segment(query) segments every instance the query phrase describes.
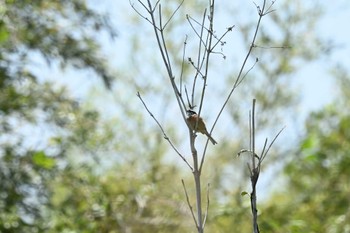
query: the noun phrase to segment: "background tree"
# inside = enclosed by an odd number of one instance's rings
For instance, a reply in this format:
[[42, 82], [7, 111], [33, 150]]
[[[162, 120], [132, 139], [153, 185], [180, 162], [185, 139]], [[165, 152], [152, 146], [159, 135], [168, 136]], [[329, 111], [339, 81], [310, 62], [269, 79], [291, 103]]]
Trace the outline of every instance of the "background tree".
[[[95, 123], [98, 119], [98, 113], [93, 110], [82, 110], [77, 101], [70, 97], [66, 90], [53, 85], [40, 72], [36, 72], [38, 61], [43, 58], [50, 66], [74, 67], [78, 69], [89, 68], [101, 77], [106, 87], [110, 89], [113, 76], [109, 70], [105, 61], [99, 53], [99, 45], [92, 32], [106, 32], [113, 37], [115, 33], [105, 17], [96, 13], [88, 7], [84, 1], [75, 0], [73, 1], [36, 1], [32, 2], [24, 1], [8, 1], [1, 3], [0, 32], [0, 137], [1, 141], [0, 158], [0, 178], [1, 182], [0, 199], [0, 232], [37, 232], [44, 229], [42, 205], [47, 203], [50, 195], [47, 189], [47, 184], [60, 168], [65, 160], [68, 138], [75, 138], [75, 144], [84, 143], [96, 129]], [[72, 129], [72, 124], [80, 126]]]
[[[151, 33], [129, 14], [131, 9], [127, 2], [108, 3], [109, 10], [115, 6], [119, 13], [116, 18], [121, 28], [120, 36], [128, 35], [126, 44], [116, 44], [112, 49], [121, 57], [119, 65], [113, 64], [119, 71], [117, 85], [109, 85], [114, 75], [106, 64], [116, 59], [101, 54], [100, 39], [105, 34], [115, 35], [108, 21], [82, 1], [46, 2], [8, 1], [0, 7], [1, 20], [0, 27], [0, 144], [0, 232], [184, 232], [193, 227], [184, 198], [180, 179], [188, 183], [190, 179], [164, 143], [152, 121], [145, 115], [135, 94], [137, 90], [148, 90], [144, 97], [149, 100], [168, 132], [176, 142], [184, 142], [185, 129], [179, 128], [174, 116], [176, 112], [168, 101], [169, 91], [163, 91], [164, 82], [155, 82], [162, 75], [155, 51], [149, 40]], [[300, 97], [291, 88], [295, 77], [302, 65], [319, 59], [320, 54], [326, 54], [328, 47], [315, 33], [314, 26], [323, 14], [321, 6], [296, 1], [276, 1], [276, 10], [269, 21], [265, 21], [251, 63], [259, 57], [259, 62], [236, 94], [215, 134], [219, 142], [216, 152], [210, 151], [203, 173], [205, 179], [211, 182], [210, 206], [206, 229], [210, 232], [242, 232], [251, 229], [249, 199], [239, 194], [247, 188], [249, 177], [244, 160], [232, 158], [244, 144], [248, 109], [252, 98], [257, 97], [258, 126], [265, 135], [270, 128], [275, 135], [274, 126], [284, 125], [285, 116], [297, 117], [292, 108]], [[268, 204], [260, 209], [262, 223], [261, 230], [281, 231], [323, 232], [319, 227], [327, 225], [330, 231], [346, 232], [347, 213], [338, 203], [345, 203], [346, 183], [341, 177], [337, 186], [329, 192], [330, 182], [317, 186], [309, 183], [320, 180], [316, 169], [333, 172], [328, 176], [334, 180], [344, 172], [336, 168], [345, 157], [335, 156], [334, 160], [324, 156], [309, 157], [315, 161], [310, 164], [306, 151], [320, 147], [317, 136], [321, 129], [314, 125], [308, 130], [314, 134], [310, 145], [307, 134], [298, 154], [288, 148], [292, 125], [288, 125], [279, 148], [285, 153], [276, 153], [274, 166], [263, 167], [262, 178], [272, 169], [281, 169], [286, 158], [292, 158], [286, 174], [291, 174], [300, 180], [290, 180], [287, 186], [291, 193], [271, 195], [267, 194], [273, 184], [282, 188], [273, 176], [259, 188]], [[213, 122], [211, 111], [217, 112], [216, 105], [227, 87], [221, 84], [229, 81], [237, 67], [241, 49], [247, 48], [240, 42], [245, 41], [251, 29], [250, 18], [244, 21], [242, 15], [256, 14], [254, 4], [243, 2], [218, 5], [217, 14], [225, 22], [218, 32], [235, 23], [235, 29], [222, 48], [227, 59], [213, 59], [214, 91], [209, 96], [209, 111], [202, 112], [209, 125]], [[47, 65], [49, 71], [62, 68], [62, 78], [66, 70], [81, 70], [87, 81], [99, 73], [102, 85], [95, 85], [84, 100], [73, 98], [68, 88], [61, 88], [55, 83], [44, 71]], [[198, 1], [187, 0], [167, 29], [171, 31], [169, 39], [177, 39], [183, 32], [186, 13], [190, 12], [193, 17], [202, 17]], [[345, 122], [347, 106], [314, 117], [310, 122], [317, 123], [329, 119], [329, 129], [340, 131], [340, 127], [333, 122]], [[328, 201], [330, 212], [325, 211], [335, 223], [324, 224], [317, 219]], [[169, 50], [181, 51], [183, 38], [176, 41], [169, 40]], [[162, 4], [165, 16], [169, 16], [177, 4]], [[304, 188], [321, 198], [307, 200]], [[345, 145], [338, 136], [329, 142], [339, 146]], [[190, 64], [184, 66], [184, 78], [191, 75]], [[301, 178], [299, 165], [311, 175]], [[181, 64], [182, 52], [173, 57], [177, 64]], [[329, 199], [333, 193], [339, 194], [339, 202]], [[321, 167], [330, 162], [337, 164], [326, 169]], [[287, 46], [283, 48], [264, 48], [267, 46]], [[331, 132], [321, 132], [325, 139]], [[102, 84], [113, 89], [109, 93]], [[313, 223], [305, 226], [306, 219]], [[189, 54], [195, 50], [188, 47]], [[347, 87], [345, 78], [342, 87]], [[233, 49], [229, 45], [239, 45]], [[341, 111], [344, 115], [336, 116]]]
[[337, 102], [324, 107], [324, 109], [312, 113], [306, 122], [306, 131], [298, 149], [296, 151], [289, 154], [290, 159], [285, 169], [286, 182], [285, 187], [276, 194], [272, 196], [268, 206], [263, 210], [268, 214], [264, 224], [266, 229], [272, 232], [279, 232], [284, 230], [295, 232], [346, 232], [350, 230], [349, 226], [350, 215], [348, 207], [350, 202], [349, 197], [350, 188], [348, 180], [349, 174], [348, 167], [350, 163], [349, 150], [349, 134], [348, 129], [350, 122], [349, 110], [345, 107], [349, 105], [349, 99], [345, 97], [349, 95], [349, 77], [341, 68], [336, 72], [339, 88], [343, 92], [339, 94]]

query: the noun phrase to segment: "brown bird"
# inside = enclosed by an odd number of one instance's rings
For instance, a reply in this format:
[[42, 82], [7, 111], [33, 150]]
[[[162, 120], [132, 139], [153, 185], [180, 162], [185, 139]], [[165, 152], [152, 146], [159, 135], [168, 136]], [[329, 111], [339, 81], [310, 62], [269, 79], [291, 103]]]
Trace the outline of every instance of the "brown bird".
[[[208, 132], [206, 128], [206, 126], [202, 118], [200, 116], [199, 119], [197, 113], [191, 110], [187, 110], [187, 116], [188, 114], [187, 121], [193, 131], [196, 128], [196, 131], [206, 135], [213, 144], [214, 145], [218, 143], [211, 137], [211, 136]], [[197, 122], [197, 118], [198, 120], [198, 124]], [[197, 125], [197, 129], [196, 126], [196, 123]]]

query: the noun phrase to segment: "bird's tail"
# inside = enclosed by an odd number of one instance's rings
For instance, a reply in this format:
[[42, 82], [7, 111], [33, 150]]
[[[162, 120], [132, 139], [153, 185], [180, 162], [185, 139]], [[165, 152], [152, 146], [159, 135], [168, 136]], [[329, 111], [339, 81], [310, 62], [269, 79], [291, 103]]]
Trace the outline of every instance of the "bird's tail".
[[214, 145], [218, 143], [211, 137], [211, 136], [208, 132], [206, 134], [209, 139], [212, 143]]

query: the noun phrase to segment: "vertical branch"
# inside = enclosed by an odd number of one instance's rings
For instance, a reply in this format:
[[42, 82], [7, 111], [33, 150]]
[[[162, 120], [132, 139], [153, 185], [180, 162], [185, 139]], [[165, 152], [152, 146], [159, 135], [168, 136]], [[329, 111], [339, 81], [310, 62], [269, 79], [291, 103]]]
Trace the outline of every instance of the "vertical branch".
[[[164, 64], [166, 68], [168, 75], [170, 81], [179, 107], [181, 111], [183, 119], [186, 123], [185, 108], [185, 104], [181, 96], [177, 86], [175, 82], [175, 78], [172, 71], [170, 57], [169, 59], [169, 54], [166, 45], [164, 35], [164, 28], [162, 24], [161, 6], [159, 4], [159, 23], [160, 25], [158, 29], [156, 21], [154, 14], [155, 9], [152, 5], [150, 0], [147, 0], [148, 5], [148, 9], [144, 4], [141, 4], [145, 7], [149, 14], [152, 20], [148, 20], [145, 16], [144, 18], [146, 19], [152, 24], [160, 53]], [[141, 2], [140, 0], [138, 1]]]
[[198, 155], [197, 151], [195, 147], [195, 136], [192, 130], [190, 129], [189, 128], [190, 138], [190, 143], [193, 160], [193, 174], [195, 185], [196, 199], [197, 215], [197, 219], [196, 226], [198, 233], [203, 233], [203, 228], [202, 209], [202, 205], [201, 198], [202, 200], [201, 193], [201, 180], [200, 173], [198, 167]]
[[279, 135], [283, 131], [284, 127], [280, 130], [269, 145], [267, 146], [268, 139], [266, 138], [260, 157], [256, 154], [255, 145], [256, 128], [255, 123], [255, 111], [256, 99], [253, 99], [252, 106], [252, 110], [249, 114], [249, 150], [243, 149], [237, 155], [248, 152], [251, 157], [251, 164], [247, 164], [249, 170], [252, 190], [250, 194], [250, 198], [251, 206], [252, 217], [253, 233], [260, 233], [258, 222], [257, 197], [257, 184], [259, 177], [263, 160], [266, 158], [267, 154]]
[[210, 185], [208, 182], [207, 189], [207, 202], [206, 209], [203, 222], [203, 229], [206, 223], [207, 218], [209, 210], [210, 199], [209, 194]]
[[206, 15], [206, 10], [205, 8], [203, 15], [203, 16], [199, 38], [198, 52], [196, 70], [196, 74], [195, 74], [192, 88], [191, 101], [191, 106], [194, 106], [194, 98], [195, 90], [197, 79], [199, 74], [201, 74], [200, 71], [202, 67], [204, 58], [205, 56], [205, 52], [204, 54], [201, 61], [202, 46], [203, 42], [203, 34], [205, 27], [204, 28]]
[[252, 153], [252, 164], [254, 169], [255, 167], [255, 155], [254, 157], [255, 153], [255, 107], [256, 99], [253, 99], [252, 108], [251, 125], [252, 126], [251, 129], [251, 135], [252, 149], [251, 147]]
[[251, 124], [251, 134], [252, 146], [251, 150], [252, 152], [251, 156], [252, 162], [252, 168], [250, 173], [251, 175], [251, 180], [252, 190], [250, 195], [251, 207], [253, 218], [252, 217], [253, 231], [255, 233], [260, 233], [259, 229], [257, 219], [258, 221], [257, 208], [257, 201], [256, 186], [258, 179], [260, 170], [260, 166], [256, 167], [255, 156], [255, 107], [256, 99], [253, 99], [252, 107]]
[[180, 88], [179, 95], [182, 96], [182, 95], [183, 91], [182, 93], [183, 80], [184, 64], [186, 52], [187, 39], [187, 35], [185, 38], [183, 52], [181, 67], [180, 80]]
[[[208, 42], [206, 48], [205, 68], [204, 79], [200, 104], [198, 115], [200, 116], [201, 111], [203, 104], [204, 97], [207, 84], [207, 80], [209, 68], [209, 59], [212, 52], [212, 42], [214, 30], [214, 12], [215, 0], [209, 0], [210, 7], [209, 20], [210, 24], [209, 27], [207, 40]], [[200, 169], [199, 167], [200, 173], [201, 173], [204, 162], [205, 159], [207, 146], [208, 146], [209, 139], [208, 137], [206, 143], [201, 160]], [[210, 133], [211, 134], [213, 129], [213, 127]]]
[[[198, 113], [198, 120], [201, 113], [204, 97], [207, 84], [207, 80], [209, 67], [209, 58], [212, 52], [213, 25], [214, 13], [214, 0], [209, 0], [210, 11], [209, 14], [209, 30], [207, 30], [206, 41], [203, 40], [204, 35], [205, 25], [206, 11], [204, 11], [203, 17], [201, 25], [201, 30], [199, 36], [199, 44], [197, 62], [195, 66], [196, 70], [196, 74], [193, 82], [192, 91], [191, 106], [193, 107], [194, 103], [194, 99], [195, 87], [198, 75], [202, 76], [203, 80], [203, 84], [201, 94], [201, 96]], [[202, 205], [201, 182], [201, 169], [204, 159], [204, 155], [202, 156], [200, 164], [198, 158], [198, 154], [194, 144], [195, 140], [195, 136], [191, 130], [190, 134], [191, 138], [191, 148], [193, 159], [193, 173], [196, 191], [197, 213], [197, 229], [199, 233], [203, 233], [204, 229], [204, 223]], [[202, 47], [206, 48], [202, 56]], [[203, 67], [203, 65], [205, 70], [203, 74], [201, 71]], [[195, 129], [199, 123], [197, 121]], [[206, 213], [205, 220], [208, 213]], [[206, 142], [208, 143], [209, 138]]]
[[[212, 42], [214, 30], [213, 27], [214, 23], [214, 10], [215, 0], [209, 0], [209, 29], [207, 33], [207, 37], [205, 45], [205, 53], [202, 55], [205, 61], [204, 68], [205, 70], [203, 78], [204, 82], [203, 83], [200, 102], [198, 113], [198, 119], [201, 113], [207, 84], [207, 80], [208, 76], [210, 56], [212, 52]], [[201, 159], [200, 165], [198, 162], [198, 158], [196, 155], [196, 162], [194, 165], [194, 177], [196, 185], [196, 193], [198, 212], [198, 232], [203, 233], [204, 229], [204, 225], [202, 211], [201, 188], [200, 178], [203, 164], [205, 156], [205, 152]], [[202, 40], [202, 31], [200, 36], [199, 40], [200, 46]], [[201, 69], [201, 66], [199, 64], [199, 54], [197, 68]], [[204, 21], [203, 19], [202, 28], [203, 32], [204, 26]], [[206, 147], [208, 144], [209, 138], [207, 138]]]
[[[201, 173], [204, 162], [209, 139], [208, 138], [204, 148], [202, 157], [200, 159], [200, 164], [197, 150], [195, 146], [196, 132], [198, 125], [198, 119], [194, 128], [192, 130], [186, 119], [186, 105], [182, 95], [182, 87], [183, 83], [182, 76], [182, 69], [180, 79], [180, 87], [176, 84], [170, 57], [164, 33], [167, 26], [171, 19], [177, 11], [179, 7], [174, 11], [169, 19], [163, 24], [162, 8], [159, 0], [152, 6], [151, 0], [144, 0], [145, 4], [141, 0], [137, 0], [150, 16], [150, 19], [142, 15], [133, 7], [137, 13], [152, 25], [161, 57], [165, 66], [167, 74], [173, 90], [176, 100], [184, 121], [188, 127], [190, 139], [190, 145], [193, 161], [192, 167], [181, 154], [177, 150], [170, 140], [168, 140], [170, 144], [174, 149], [186, 163], [191, 170], [193, 174], [195, 186], [197, 215], [196, 217], [189, 199], [185, 185], [183, 184], [188, 204], [197, 229], [198, 233], [203, 233], [208, 213], [209, 201], [209, 186], [208, 191], [207, 208], [203, 218], [201, 184]], [[203, 82], [199, 104], [198, 117], [199, 120], [204, 103], [204, 97], [206, 93], [206, 89], [209, 72], [210, 57], [221, 38], [213, 45], [213, 39], [218, 39], [214, 34], [214, 12], [215, 0], [208, 0], [210, 9], [208, 17], [209, 21], [209, 28], [204, 27], [207, 13], [205, 9], [203, 16], [202, 23], [197, 23], [201, 26], [200, 34], [194, 30], [199, 38], [197, 64], [194, 64], [189, 58], [189, 60], [196, 70], [192, 91], [191, 101], [188, 101], [191, 109], [194, 107], [194, 95], [198, 76], [203, 78]], [[253, 107], [251, 119], [251, 145], [250, 152], [252, 152], [252, 166], [248, 165], [250, 172], [252, 185], [251, 200], [251, 204], [253, 216], [254, 233], [259, 233], [257, 221], [256, 194], [256, 186], [259, 176], [262, 159], [266, 157], [266, 154], [270, 147], [267, 150], [260, 158], [255, 154], [255, 100], [253, 100]], [[247, 61], [250, 56], [252, 51], [255, 46], [255, 42], [262, 17], [270, 12], [268, 7], [265, 13], [266, 0], [264, 0], [262, 8], [257, 6], [259, 17], [251, 43], [242, 65], [230, 91], [221, 108], [209, 133], [211, 134], [217, 122], [228, 102], [233, 92], [246, 77], [245, 68]], [[160, 124], [155, 119], [163, 133], [164, 137], [168, 139]], [[188, 100], [187, 90], [185, 86], [185, 92]], [[254, 160], [258, 157], [258, 163]]]
[[[263, 3], [262, 7], [257, 6], [258, 12], [259, 17], [255, 28], [254, 34], [251, 41], [251, 44], [247, 52], [239, 71], [230, 91], [223, 104], [219, 111], [213, 124], [209, 132], [211, 134], [213, 131], [216, 125], [231, 97], [233, 93], [236, 89], [241, 83], [243, 81], [247, 74], [252, 68], [247, 71], [247, 73], [244, 73], [248, 59], [251, 55], [252, 52], [255, 47], [255, 43], [259, 31], [262, 18], [266, 15], [274, 11], [269, 9], [272, 8], [270, 7], [274, 4], [274, 0], [271, 5], [266, 10], [266, 0], [264, 0]], [[208, 140], [204, 149], [200, 169], [201, 170], [203, 165], [206, 152], [208, 143]], [[253, 68], [258, 61], [258, 59], [256, 59], [255, 64], [254, 63]], [[230, 31], [233, 28], [229, 28]]]
[[193, 173], [195, 182], [196, 194], [197, 212], [198, 223], [197, 227], [198, 233], [202, 233], [204, 232], [202, 208], [201, 185], [201, 178], [198, 167], [198, 160], [196, 157], [197, 161], [197, 162], [195, 166], [194, 167], [195, 169]]
[[[214, 22], [214, 8], [215, 0], [209, 0], [210, 9], [209, 16], [209, 28], [207, 36], [206, 50], [205, 63], [204, 67], [205, 69], [203, 80], [204, 78], [204, 80], [202, 88], [202, 92], [201, 96], [199, 109], [198, 111], [198, 115], [199, 117], [202, 109], [203, 103], [203, 102], [207, 84], [207, 82], [209, 67], [210, 56], [212, 53], [212, 42], [214, 30], [213, 28]], [[208, 142], [209, 138], [207, 141]]]
[[[242, 64], [234, 83], [229, 93], [220, 110], [218, 114], [210, 131], [210, 133], [212, 132], [218, 121], [221, 115], [232, 95], [235, 90], [243, 80], [244, 79], [246, 75], [242, 74], [246, 66], [247, 61], [251, 54], [253, 49], [255, 46], [255, 42], [259, 31], [262, 18], [267, 14], [270, 13], [269, 9], [265, 12], [266, 0], [264, 0], [263, 3], [262, 9], [259, 8], [261, 7], [257, 7], [259, 16], [255, 30], [253, 37], [251, 41], [251, 44], [245, 57]], [[257, 59], [256, 62], [258, 61]]]

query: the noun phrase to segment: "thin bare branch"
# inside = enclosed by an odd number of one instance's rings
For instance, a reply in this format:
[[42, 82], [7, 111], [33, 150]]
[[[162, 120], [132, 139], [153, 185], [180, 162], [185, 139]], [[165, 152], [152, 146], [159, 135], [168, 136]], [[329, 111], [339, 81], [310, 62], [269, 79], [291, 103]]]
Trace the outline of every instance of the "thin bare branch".
[[185, 60], [186, 52], [187, 38], [187, 34], [184, 41], [183, 53], [181, 66], [180, 81], [180, 88], [179, 93], [180, 91], [180, 96], [182, 96], [182, 92], [183, 80], [183, 76]]
[[252, 190], [250, 196], [251, 206], [251, 210], [253, 217], [252, 221], [253, 227], [253, 232], [255, 233], [259, 233], [257, 209], [257, 201], [256, 186], [258, 181], [260, 170], [260, 162], [256, 167], [255, 156], [255, 109], [256, 99], [253, 99], [252, 106], [252, 114], [250, 115], [251, 127], [251, 132], [250, 130], [251, 138], [251, 146], [250, 150], [252, 151], [251, 160], [252, 158], [252, 168], [249, 167], [251, 182]]
[[[243, 61], [242, 65], [235, 81], [231, 89], [218, 114], [210, 131], [210, 133], [213, 131], [222, 113], [231, 97], [233, 93], [238, 86], [241, 82], [240, 81], [242, 77], [243, 71], [245, 69], [248, 58], [249, 58], [252, 51], [255, 46], [255, 43], [260, 26], [262, 18], [264, 15], [259, 14], [259, 16], [255, 30], [251, 43], [251, 44], [245, 57]], [[265, 0], [264, 3], [265, 5]]]
[[[205, 77], [202, 88], [202, 92], [199, 109], [198, 114], [199, 117], [202, 109], [207, 84], [207, 82], [210, 56], [212, 52], [211, 48], [212, 44], [213, 35], [214, 27], [214, 12], [215, 0], [209, 0], [210, 4], [209, 23], [210, 23], [209, 28], [208, 34], [207, 35], [207, 39], [206, 48], [208, 48], [206, 54], [204, 69], [205, 69]], [[205, 146], [203, 152], [200, 164], [199, 172], [201, 173], [205, 159], [206, 155], [206, 151], [208, 146], [209, 140], [209, 138], [207, 138]], [[213, 130], [213, 126], [211, 130], [212, 131], [209, 132], [210, 136]]]
[[186, 187], [183, 178], [182, 181], [181, 179], [184, 190], [186, 198], [187, 203], [190, 209], [191, 214], [197, 228], [198, 226], [197, 220], [194, 213], [193, 208], [190, 202]]
[[164, 30], [162, 22], [162, 16], [161, 3], [159, 6], [159, 22], [161, 30], [160, 31], [160, 35], [163, 51], [165, 55], [167, 69], [169, 74], [173, 74], [172, 69], [171, 63], [168, 51], [166, 44], [164, 33]]
[[260, 157], [261, 158], [262, 158], [266, 149], [267, 144], [268, 140], [268, 138], [266, 138], [264, 144]]
[[252, 126], [251, 131], [252, 135], [251, 139], [252, 137], [252, 147], [251, 149], [253, 153], [252, 158], [252, 165], [254, 170], [256, 166], [255, 161], [255, 156], [254, 158], [255, 152], [255, 109], [256, 99], [253, 99], [252, 108], [252, 114], [251, 118]]
[[[218, 52], [214, 51], [214, 50], [218, 44], [220, 44], [222, 45], [226, 43], [221, 40], [226, 36], [228, 32], [232, 31], [234, 27], [234, 25], [227, 28], [226, 32], [221, 35], [220, 38], [218, 37], [206, 27], [205, 28], [204, 21], [201, 23], [199, 22], [195, 19], [188, 15], [186, 17], [191, 27], [197, 36], [199, 38], [202, 45], [206, 45], [207, 43], [203, 40], [203, 36], [198, 33], [191, 21], [195, 22], [197, 24], [201, 27], [201, 31], [205, 29], [208, 34], [212, 33], [213, 38], [217, 39], [216, 40], [216, 43], [210, 48], [205, 48], [215, 54], [223, 54], [222, 52]], [[223, 56], [225, 57], [224, 54]]]
[[276, 11], [277, 10], [271, 9], [275, 2], [276, 1], [271, 1], [271, 2], [270, 6], [266, 9], [264, 15], [266, 15]]
[[206, 222], [208, 214], [210, 201], [209, 193], [210, 189], [210, 183], [208, 183], [207, 188], [207, 203], [206, 210], [204, 215], [203, 226], [202, 228], [204, 229]]
[[[187, 18], [193, 30], [197, 35], [199, 39], [198, 51], [197, 62], [197, 66], [196, 64], [195, 66], [193, 61], [189, 59], [190, 62], [195, 69], [196, 71], [193, 82], [191, 96], [191, 105], [194, 105], [194, 97], [197, 80], [199, 73], [204, 79], [204, 75], [201, 72], [202, 67], [204, 58], [204, 54], [202, 58], [202, 63], [200, 62], [202, 51], [202, 46], [206, 46], [204, 41], [203, 40], [203, 34], [205, 22], [206, 14], [206, 10], [205, 8], [203, 15], [202, 21], [200, 34], [196, 31], [194, 27], [188, 17], [190, 16], [187, 16]], [[207, 50], [208, 49], [204, 50], [207, 51]]]
[[290, 49], [293, 47], [288, 45], [276, 46], [263, 46], [255, 45], [255, 48], [264, 49]]
[[[166, 46], [164, 48], [165, 42], [163, 32], [163, 31], [156, 26], [156, 22], [154, 14], [154, 10], [152, 11], [150, 10], [156, 9], [152, 7], [150, 0], [147, 0], [148, 4], [148, 8], [150, 13], [151, 19], [151, 23], [154, 29], [155, 36], [162, 59], [165, 66], [168, 74], [168, 78], [169, 78], [179, 107], [181, 111], [181, 114], [183, 118], [184, 122], [186, 122], [186, 117], [185, 110], [186, 106], [181, 96], [181, 94], [175, 82], [175, 80], [174, 76], [172, 72], [171, 65], [168, 53]], [[157, 1], [156, 5], [158, 5], [159, 1]], [[160, 12], [160, 19], [161, 17], [161, 10]]]
[[261, 155], [261, 160], [260, 158], [259, 165], [260, 165], [263, 160], [264, 160], [272, 146], [282, 132], [286, 127], [285, 125], [276, 135], [272, 141], [269, 145], [269, 146], [264, 154]]
[[237, 86], [240, 85], [241, 81], [242, 83], [246, 77], [250, 72], [252, 69], [253, 71], [253, 69], [258, 62], [259, 60], [257, 57], [254, 63], [245, 73], [242, 77], [237, 84]]
[[165, 29], [168, 24], [172, 19], [177, 12], [180, 8], [184, 2], [184, 0], [182, 0], [182, 1], [174, 11], [170, 17], [164, 25], [163, 29]]
[[199, 69], [194, 63], [190, 57], [188, 60], [189, 62], [196, 71], [196, 74], [193, 82], [192, 93], [192, 102], [193, 100], [195, 91], [194, 91], [197, 78], [198, 74], [204, 79], [205, 77], [205, 75], [201, 73], [200, 67]]
[[[201, 26], [200, 39], [198, 43], [198, 51], [197, 62], [197, 66], [199, 70], [202, 70], [204, 64], [205, 58], [206, 60], [206, 55], [209, 49], [208, 50], [207, 43], [207, 39], [204, 43], [203, 38], [205, 29], [207, 31], [207, 35], [209, 34], [209, 30], [205, 28], [205, 19], [207, 14], [207, 10], [206, 8], [203, 14], [202, 22]], [[202, 56], [202, 50], [202, 49], [204, 46], [205, 50]], [[196, 77], [197, 77], [199, 73], [197, 72], [195, 76]], [[205, 75], [202, 75], [202, 77], [203, 79]], [[194, 90], [193, 91], [194, 93]]]
[[227, 33], [231, 32], [233, 28], [235, 25], [232, 26], [227, 28], [227, 30], [222, 34], [223, 35], [219, 38], [214, 37], [218, 40], [217, 41], [212, 47], [211, 50], [214, 50], [216, 46], [220, 43], [223, 43], [222, 40], [227, 34]]
[[165, 132], [162, 126], [156, 118], [148, 108], [146, 104], [142, 98], [139, 92], [137, 92], [137, 95], [138, 97], [141, 101], [146, 110], [154, 120], [157, 124], [161, 131], [162, 131], [164, 139], [167, 140], [170, 145], [174, 150], [187, 165], [191, 170], [192, 172], [193, 168], [186, 159], [179, 151], [172, 142]]
[[147, 6], [140, 0], [138, 0], [139, 4], [140, 4], [149, 12], [147, 13], [152, 13], [152, 10], [147, 8]]
[[[204, 42], [202, 35], [201, 37], [201, 33], [198, 33], [191, 21], [193, 21], [201, 27], [201, 31], [203, 31], [203, 29], [206, 29], [207, 32], [210, 30], [205, 27], [204, 21], [201, 23], [200, 23], [189, 15], [186, 15], [186, 18], [192, 29], [197, 36], [200, 41], [204, 46], [205, 44], [205, 40]], [[205, 8], [204, 15], [204, 20], [206, 15], [206, 10]]]
[[[148, 22], [153, 26], [156, 27], [157, 31], [158, 30], [160, 29], [155, 25], [154, 26], [151, 20], [150, 20], [145, 16], [138, 10], [136, 8], [134, 5], [135, 4], [130, 1], [132, 0], [129, 0], [129, 3], [130, 5], [133, 9], [140, 17], [144, 19]], [[140, 2], [147, 12], [150, 14], [151, 12], [141, 1], [137, 1]]]
[[196, 106], [192, 106], [192, 103], [190, 101], [188, 92], [186, 86], [185, 87], [185, 92], [188, 105], [190, 109], [192, 109]]
[[[258, 222], [257, 198], [257, 184], [259, 177], [261, 169], [261, 165], [263, 161], [267, 155], [271, 147], [274, 143], [279, 135], [283, 131], [284, 127], [277, 134], [268, 147], [267, 146], [268, 139], [266, 137], [260, 158], [255, 154], [255, 138], [256, 134], [255, 129], [256, 129], [255, 122], [255, 115], [256, 117], [255, 110], [256, 101], [257, 100], [253, 99], [251, 113], [249, 110], [249, 136], [250, 134], [249, 150], [243, 149], [238, 153], [238, 157], [243, 153], [249, 152], [251, 155], [251, 163], [247, 163], [248, 168], [250, 175], [251, 184], [252, 190], [250, 194], [250, 197], [252, 217], [253, 233], [260, 233]], [[258, 162], [256, 164], [256, 158]]]
[[251, 123], [252, 119], [251, 121], [252, 116], [251, 115], [251, 111], [249, 111], [249, 151], [253, 152], [252, 151], [252, 125]]

